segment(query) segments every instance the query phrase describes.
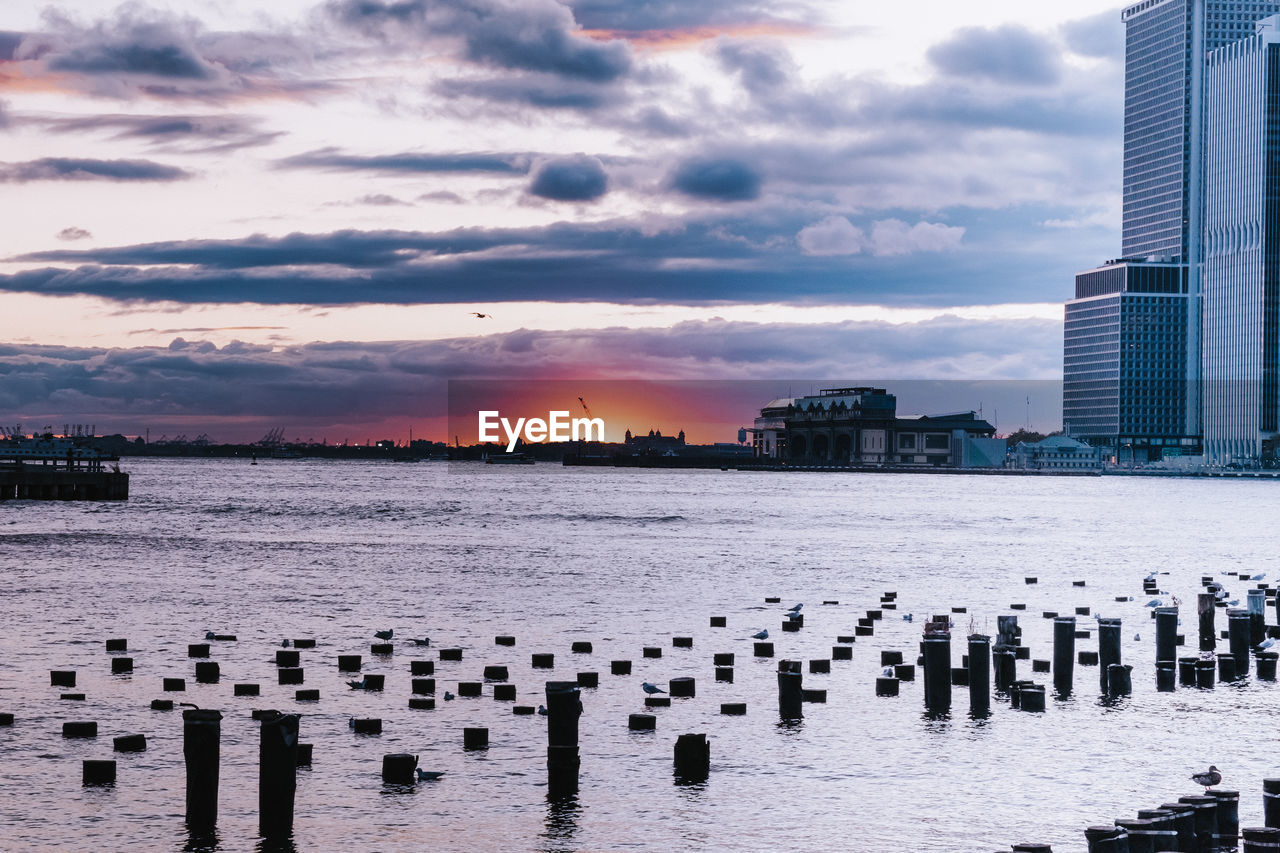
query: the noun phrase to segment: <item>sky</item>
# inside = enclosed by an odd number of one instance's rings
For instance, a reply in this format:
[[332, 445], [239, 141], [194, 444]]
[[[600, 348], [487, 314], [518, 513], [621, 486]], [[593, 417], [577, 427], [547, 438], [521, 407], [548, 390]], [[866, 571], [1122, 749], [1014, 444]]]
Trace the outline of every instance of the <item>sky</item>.
[[[1123, 32], [1117, 3], [923, 0], [912, 4], [733, 0], [163, 0], [129, 2], [0, 3], [0, 183], [7, 214], [0, 235], [0, 424], [96, 423], [98, 430], [253, 440], [270, 429], [358, 441], [406, 432], [444, 439], [445, 385], [449, 379], [822, 379], [1060, 380], [1063, 305], [1076, 272], [1118, 255]], [[1054, 428], [1055, 407], [1046, 404], [1040, 427]], [[672, 432], [679, 417], [653, 413]]]

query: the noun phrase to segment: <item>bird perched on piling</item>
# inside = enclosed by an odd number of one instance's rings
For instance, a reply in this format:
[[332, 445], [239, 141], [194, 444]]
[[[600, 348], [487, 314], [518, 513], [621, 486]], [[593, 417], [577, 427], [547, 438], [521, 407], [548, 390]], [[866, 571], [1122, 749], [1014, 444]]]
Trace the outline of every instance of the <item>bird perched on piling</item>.
[[1192, 774], [1191, 780], [1206, 788], [1206, 793], [1209, 793], [1209, 788], [1220, 784], [1222, 780], [1222, 775], [1216, 766], [1211, 765], [1207, 772]]
[[430, 641], [429, 637], [420, 638], [414, 638], [413, 641], [415, 645], [424, 647], [430, 645]]
[[418, 768], [415, 769], [418, 781], [426, 781], [430, 782], [437, 781], [445, 775], [443, 771], [429, 771]]
[[1158, 607], [1162, 606], [1163, 602], [1159, 599], [1153, 599], [1146, 604], [1147, 607]]
[[381, 631], [376, 631], [374, 634], [375, 637], [382, 640], [387, 641], [392, 639], [394, 633], [393, 628]]
[[752, 635], [752, 638], [758, 640], [764, 640], [768, 638], [769, 634], [768, 629], [764, 629]]
[[1258, 644], [1255, 648], [1258, 650], [1263, 651], [1271, 648], [1277, 641], [1273, 638], [1269, 638]]
[[799, 613], [803, 607], [803, 603], [798, 603], [790, 608], [789, 608], [787, 612], [792, 613]]
[[1262, 580], [1266, 577], [1266, 573], [1264, 572], [1252, 576], [1250, 579], [1256, 581]]
[[641, 685], [644, 693], [651, 695], [659, 693], [665, 693], [666, 691], [649, 682], [645, 682]]

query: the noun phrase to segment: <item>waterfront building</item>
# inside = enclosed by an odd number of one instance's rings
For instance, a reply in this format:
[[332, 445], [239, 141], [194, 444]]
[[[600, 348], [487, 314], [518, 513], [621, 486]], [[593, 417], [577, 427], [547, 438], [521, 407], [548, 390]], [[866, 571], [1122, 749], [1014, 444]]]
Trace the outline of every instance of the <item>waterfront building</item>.
[[1019, 442], [1011, 453], [1011, 466], [1018, 469], [1027, 470], [1091, 472], [1102, 471], [1103, 449], [1065, 436], [1049, 436], [1038, 442]]
[[650, 429], [647, 435], [633, 435], [631, 431], [627, 428], [624, 438], [624, 444], [629, 451], [643, 453], [664, 453], [668, 455], [674, 455], [680, 452], [686, 445], [684, 430], [680, 430], [677, 436], [663, 435], [661, 430]]
[[1156, 461], [1172, 455], [1199, 455], [1199, 436], [1185, 434], [1187, 398], [1195, 393], [1186, 378], [1186, 327], [1188, 320], [1188, 277], [1186, 264], [1119, 259], [1076, 276], [1075, 297], [1065, 307], [1063, 414], [1064, 429], [1071, 437], [1108, 450], [1107, 454], [1126, 464]]
[[994, 438], [994, 427], [971, 411], [933, 416], [897, 416], [897, 397], [884, 389], [865, 387], [821, 389], [817, 394], [773, 400], [763, 407], [753, 432], [756, 457], [779, 459], [805, 465], [894, 465], [928, 467], [1000, 467], [1004, 465], [1005, 443]]
[[1205, 455], [1212, 464], [1253, 463], [1262, 457], [1265, 443], [1275, 438], [1280, 430], [1280, 198], [1280, 18], [1272, 17], [1258, 24], [1255, 35], [1209, 53], [1206, 70], [1206, 174], [1203, 349], [1203, 411]]

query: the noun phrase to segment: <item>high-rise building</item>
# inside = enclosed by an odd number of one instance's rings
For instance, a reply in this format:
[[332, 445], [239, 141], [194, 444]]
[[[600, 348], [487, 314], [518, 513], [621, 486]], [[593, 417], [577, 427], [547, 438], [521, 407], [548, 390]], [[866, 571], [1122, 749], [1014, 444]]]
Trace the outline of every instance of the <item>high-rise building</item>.
[[1199, 440], [1184, 433], [1187, 388], [1186, 375], [1187, 266], [1180, 263], [1118, 260], [1076, 276], [1076, 298], [1066, 304], [1064, 331], [1064, 421], [1071, 436], [1093, 445], [1113, 448], [1119, 463], [1145, 463], [1173, 455], [1199, 455]]
[[1280, 431], [1280, 69], [1280, 17], [1259, 22], [1255, 35], [1208, 53], [1206, 69], [1206, 146], [1205, 255], [1203, 265], [1203, 416], [1205, 454], [1212, 463], [1252, 462], [1261, 457], [1264, 443]]
[[[1122, 218], [1122, 259], [1077, 276], [1077, 298], [1068, 303], [1064, 351], [1064, 425], [1069, 434], [1100, 442], [1105, 435], [1138, 440], [1143, 433], [1138, 424], [1168, 424], [1172, 406], [1180, 407], [1176, 447], [1199, 447], [1202, 428], [1200, 377], [1202, 368], [1202, 250], [1205, 172], [1205, 62], [1209, 52], [1252, 36], [1257, 21], [1280, 12], [1280, 3], [1269, 0], [1142, 0], [1123, 9], [1121, 17], [1126, 29]], [[1157, 305], [1130, 287], [1137, 267], [1166, 270], [1156, 276], [1179, 281], [1180, 292], [1163, 292], [1180, 307], [1163, 313], [1174, 325], [1157, 330], [1145, 305]], [[1107, 368], [1116, 374], [1106, 382], [1099, 378], [1097, 330], [1090, 319], [1105, 316], [1112, 325], [1110, 346], [1125, 347], [1125, 358], [1116, 355]], [[1169, 364], [1181, 364], [1181, 389], [1174, 394], [1167, 385]], [[1103, 300], [1096, 291], [1099, 281], [1123, 281]], [[1168, 359], [1171, 334], [1179, 335], [1180, 357]], [[1147, 437], [1167, 442], [1170, 437], [1148, 432]]]

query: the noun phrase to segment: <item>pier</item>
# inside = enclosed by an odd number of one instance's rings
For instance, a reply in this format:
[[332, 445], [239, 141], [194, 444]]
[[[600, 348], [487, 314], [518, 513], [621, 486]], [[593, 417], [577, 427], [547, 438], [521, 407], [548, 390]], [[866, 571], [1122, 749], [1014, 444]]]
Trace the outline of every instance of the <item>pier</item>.
[[70, 438], [38, 437], [0, 441], [0, 500], [127, 500], [129, 477], [114, 464], [107, 468], [106, 463], [114, 463], [119, 459]]

